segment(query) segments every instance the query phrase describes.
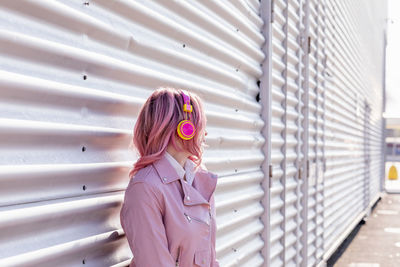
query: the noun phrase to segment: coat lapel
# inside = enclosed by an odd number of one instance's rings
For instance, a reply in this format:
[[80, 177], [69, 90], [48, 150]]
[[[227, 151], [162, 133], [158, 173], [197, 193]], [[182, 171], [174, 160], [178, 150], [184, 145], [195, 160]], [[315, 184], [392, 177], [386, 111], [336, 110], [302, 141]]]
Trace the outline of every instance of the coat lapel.
[[196, 171], [195, 177], [193, 183], [193, 187], [197, 189], [202, 195], [207, 202], [209, 202], [212, 194], [213, 194], [216, 188], [218, 176], [215, 174], [211, 172], [200, 169], [197, 173]]
[[153, 163], [153, 164], [161, 180], [165, 184], [167, 184], [177, 180], [179, 180], [181, 184], [184, 193], [184, 197], [183, 201], [185, 205], [209, 204], [210, 199], [216, 188], [218, 175], [200, 168], [196, 171], [193, 182], [192, 186], [187, 183], [182, 179], [179, 176], [175, 169], [164, 155], [161, 159]]

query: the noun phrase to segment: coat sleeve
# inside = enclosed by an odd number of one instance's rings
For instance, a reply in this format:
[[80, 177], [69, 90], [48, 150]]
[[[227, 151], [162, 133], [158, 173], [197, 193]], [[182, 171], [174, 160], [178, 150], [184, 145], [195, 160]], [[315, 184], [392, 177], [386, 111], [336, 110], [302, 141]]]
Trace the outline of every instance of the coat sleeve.
[[162, 215], [162, 206], [159, 200], [160, 196], [157, 197], [155, 190], [148, 184], [144, 182], [138, 182], [132, 184], [126, 191], [123, 206], [120, 215], [121, 224], [125, 233], [130, 247], [134, 257], [133, 261], [136, 267], [146, 267], [150, 266], [175, 267], [175, 262], [169, 251]]

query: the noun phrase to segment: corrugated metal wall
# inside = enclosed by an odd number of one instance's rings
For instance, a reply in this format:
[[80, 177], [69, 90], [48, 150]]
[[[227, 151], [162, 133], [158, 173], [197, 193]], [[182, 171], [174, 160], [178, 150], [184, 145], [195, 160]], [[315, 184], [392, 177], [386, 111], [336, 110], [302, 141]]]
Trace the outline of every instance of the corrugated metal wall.
[[265, 56], [260, 49], [265, 39], [260, 31], [263, 22], [259, 15], [259, 1], [111, 1], [107, 0], [73, 1], [6, 1], [0, 3], [0, 33], [1, 135], [2, 144], [1, 165], [0, 261], [1, 266], [31, 265], [50, 266], [109, 266], [129, 259], [131, 255], [119, 223], [118, 216], [124, 190], [128, 181], [127, 173], [136, 156], [128, 150], [136, 116], [142, 103], [156, 87], [163, 85], [182, 87], [197, 93], [204, 99], [208, 121], [208, 134], [207, 142], [210, 146], [205, 155], [205, 166], [221, 175], [216, 196], [218, 220], [217, 254], [222, 266], [259, 266], [264, 262], [260, 251], [264, 244], [260, 235], [264, 229], [260, 217], [265, 211], [260, 202], [265, 193], [260, 184], [265, 178], [260, 166], [264, 158], [261, 148], [265, 140], [261, 133], [264, 123], [260, 116], [259, 89], [257, 82], [262, 73], [261, 64]]
[[386, 11], [386, 1], [359, 2], [355, 1], [326, 1], [327, 70], [326, 112], [325, 150], [327, 167], [324, 177], [325, 181], [324, 192], [324, 251], [336, 247], [338, 242], [343, 240], [343, 233], [348, 233], [348, 229], [355, 225], [366, 210], [376, 201], [380, 191], [381, 169], [383, 165], [381, 156], [382, 152], [382, 102], [384, 39], [384, 35]]
[[208, 149], [205, 154], [205, 165], [220, 176], [216, 193], [217, 219], [217, 256], [222, 266], [314, 266], [325, 261], [358, 218], [366, 213], [379, 194], [382, 171], [382, 116], [383, 32], [386, 13], [386, 1], [288, 0], [261, 1], [251, 0], [223, 1], [158, 1], [97, 0], [52, 1], [5, 0], [0, 2], [0, 136], [2, 152], [0, 158], [0, 266], [76, 266], [126, 266], [132, 256], [119, 223], [119, 211], [130, 168], [136, 157], [129, 149], [132, 131], [139, 108], [156, 87], [164, 85], [182, 87], [197, 93], [204, 99], [208, 121]]
[[363, 216], [368, 215], [371, 207], [378, 200], [382, 175], [382, 104], [384, 39], [386, 2], [370, 1], [371, 2], [323, 0], [289, 1], [273, 0], [269, 10], [271, 25], [268, 34], [270, 48], [265, 50], [271, 63], [270, 76], [264, 75], [262, 82], [268, 83], [270, 89], [271, 115], [269, 122], [271, 142], [270, 148], [271, 186], [269, 198], [270, 224], [268, 260], [270, 266], [313, 266], [324, 263]]

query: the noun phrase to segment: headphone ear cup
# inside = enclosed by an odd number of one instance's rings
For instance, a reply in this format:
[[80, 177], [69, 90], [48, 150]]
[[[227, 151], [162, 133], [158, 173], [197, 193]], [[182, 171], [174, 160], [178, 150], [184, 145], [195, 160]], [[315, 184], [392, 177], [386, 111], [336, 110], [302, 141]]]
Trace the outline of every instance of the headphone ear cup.
[[177, 128], [177, 132], [181, 139], [182, 138], [184, 140], [189, 140], [193, 138], [195, 134], [195, 127], [193, 123], [189, 120], [183, 120], [178, 124]]

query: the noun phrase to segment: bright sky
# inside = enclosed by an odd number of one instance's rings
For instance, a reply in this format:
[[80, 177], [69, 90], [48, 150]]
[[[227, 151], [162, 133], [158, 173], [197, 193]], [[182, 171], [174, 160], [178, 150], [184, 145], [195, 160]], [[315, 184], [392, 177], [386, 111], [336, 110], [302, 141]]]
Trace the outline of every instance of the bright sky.
[[389, 0], [388, 3], [388, 40], [386, 53], [387, 53], [386, 60], [387, 58], [386, 79], [386, 112], [385, 112], [387, 116], [395, 116], [400, 117], [400, 0]]

